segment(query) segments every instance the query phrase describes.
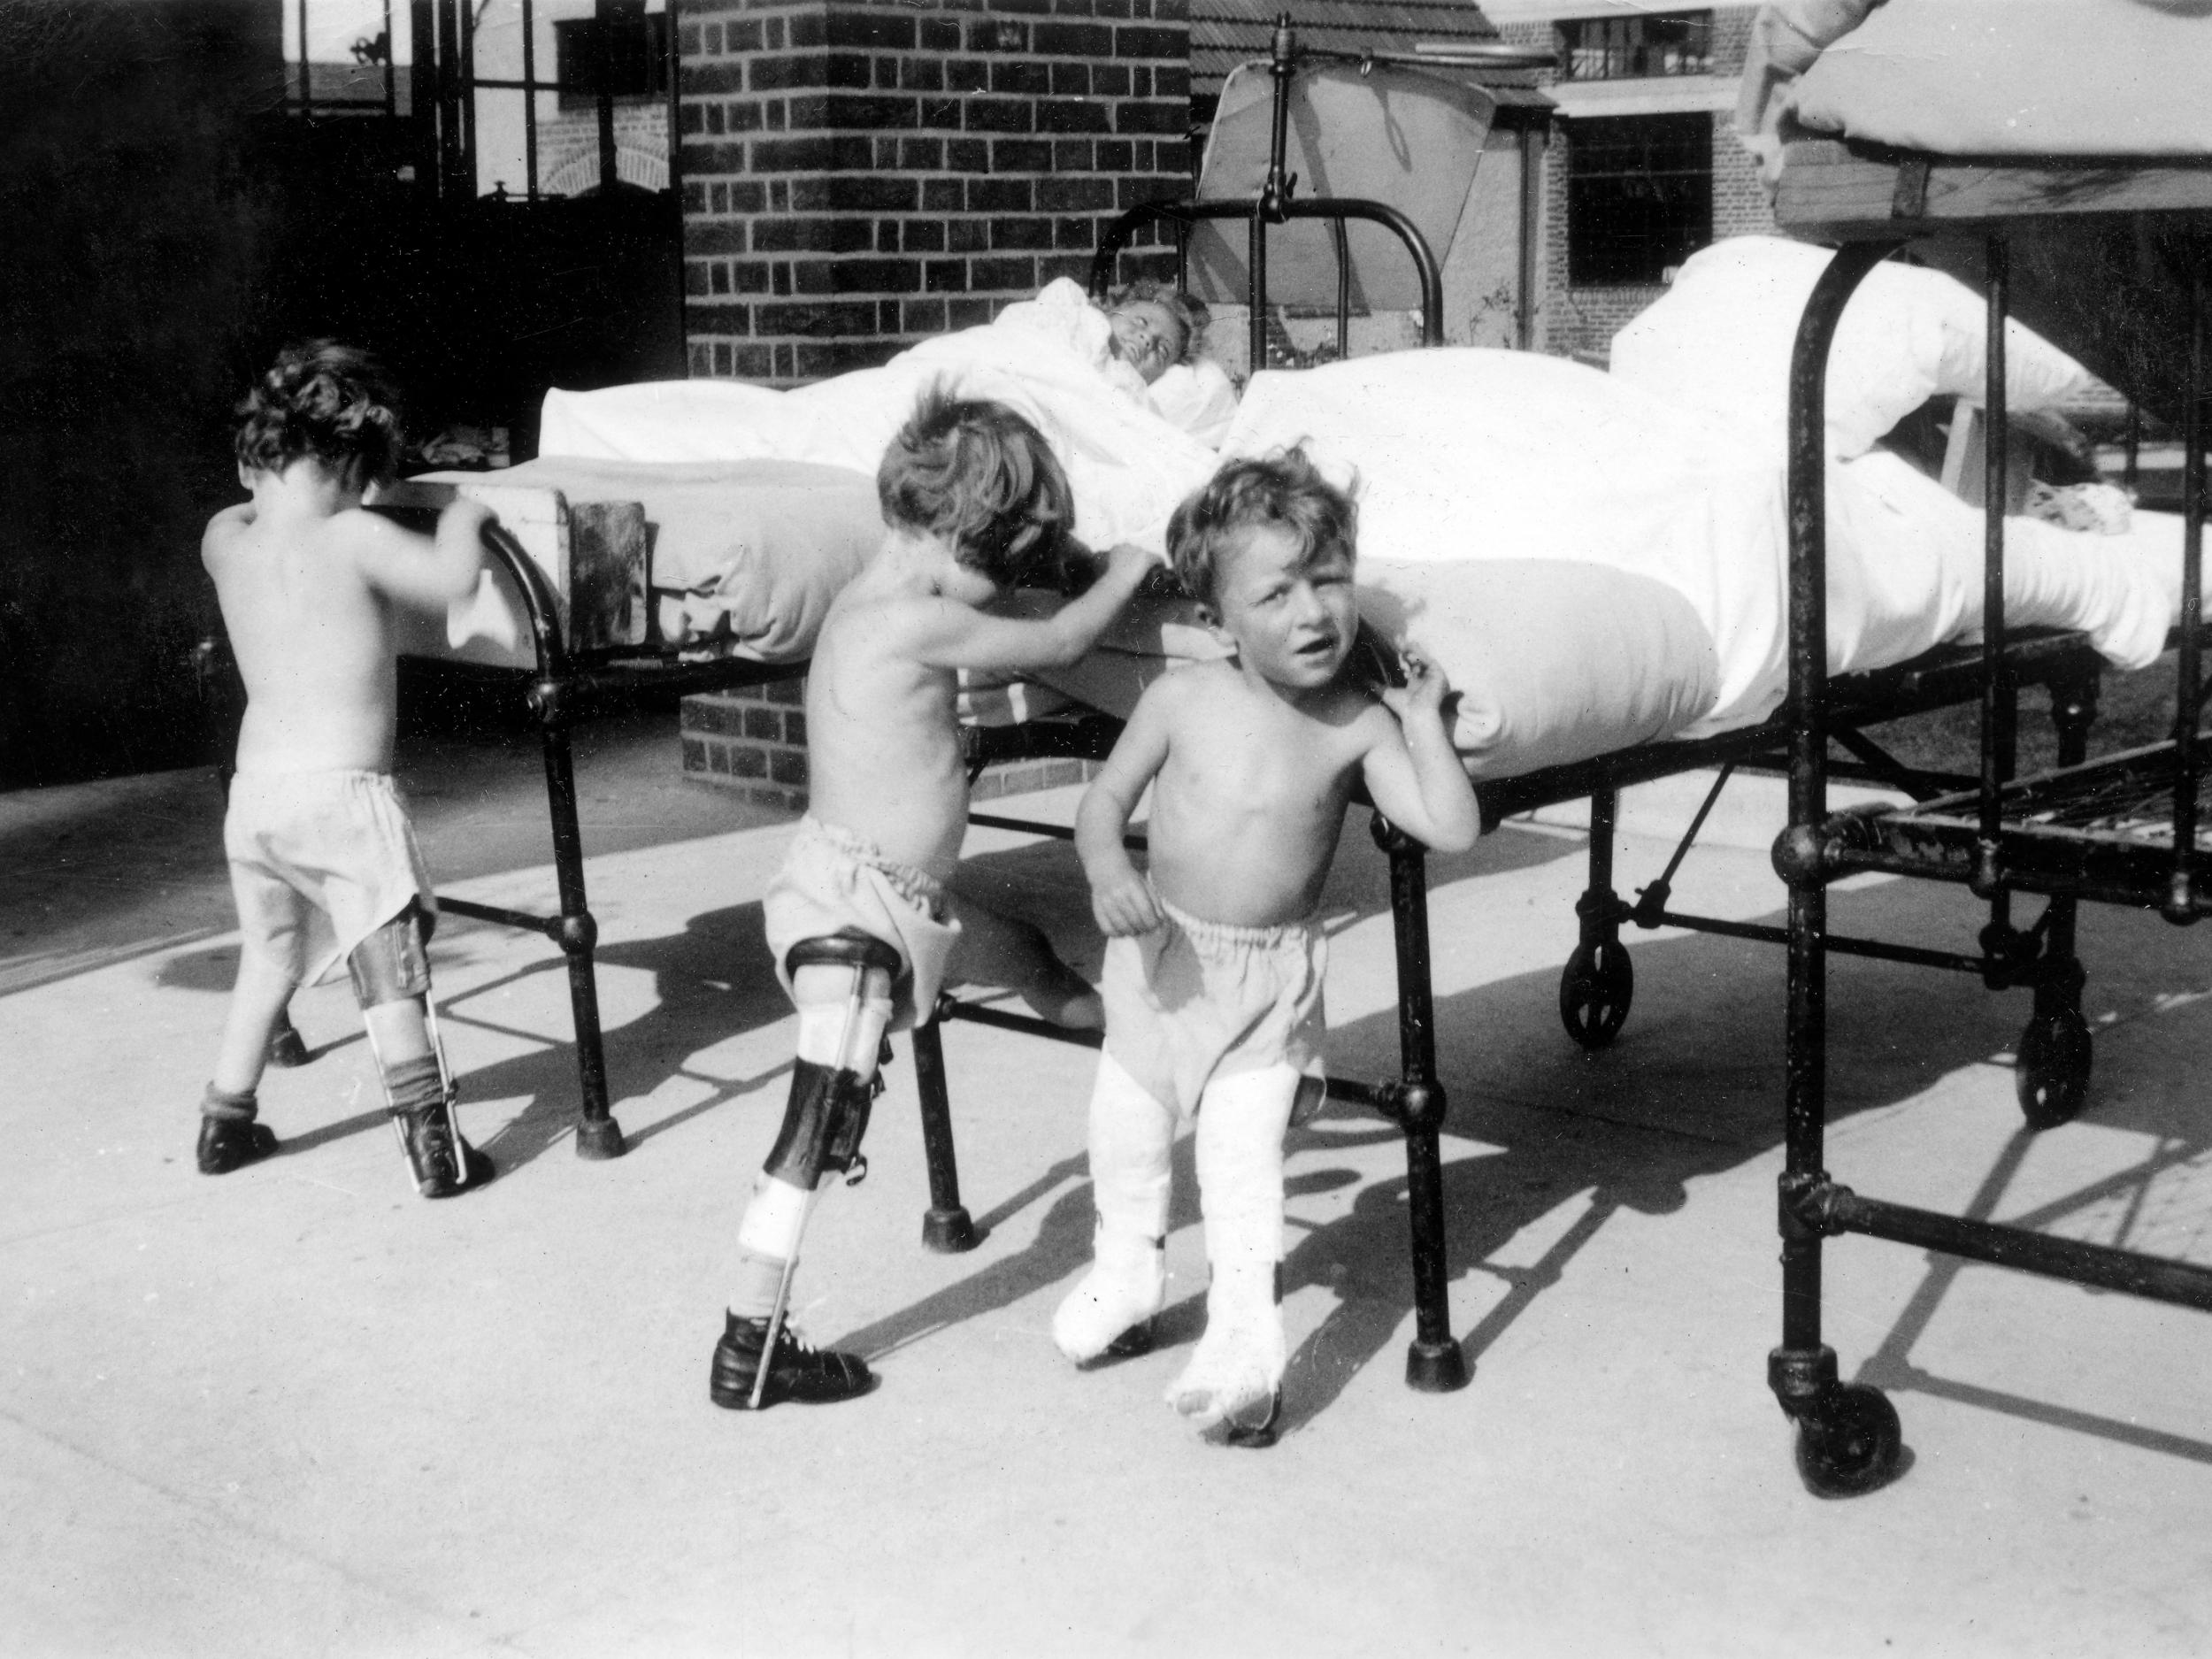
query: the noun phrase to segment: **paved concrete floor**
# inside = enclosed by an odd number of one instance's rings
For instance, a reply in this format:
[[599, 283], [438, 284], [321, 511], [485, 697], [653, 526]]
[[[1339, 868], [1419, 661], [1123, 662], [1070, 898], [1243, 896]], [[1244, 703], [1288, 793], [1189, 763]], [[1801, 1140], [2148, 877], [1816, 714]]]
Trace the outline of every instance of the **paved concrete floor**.
[[[192, 1171], [194, 1114], [234, 958], [211, 786], [185, 773], [0, 797], [0, 1119], [15, 1150], [0, 1178], [0, 1655], [2193, 1655], [2212, 1646], [2212, 1320], [1860, 1240], [1831, 1247], [1826, 1317], [1846, 1371], [1893, 1391], [1911, 1463], [1893, 1486], [1847, 1503], [1807, 1496], [1763, 1377], [1778, 1317], [1772, 1214], [1781, 1072], [1779, 952], [1711, 937], [1637, 936], [1637, 1005], [1616, 1048], [1585, 1057], [1561, 1034], [1553, 1002], [1583, 864], [1571, 825], [1509, 827], [1432, 871], [1453, 1322], [1475, 1372], [1461, 1394], [1409, 1393], [1402, 1158], [1386, 1125], [1333, 1108], [1292, 1143], [1288, 1433], [1262, 1454], [1204, 1445], [1160, 1401], [1196, 1332], [1204, 1271], [1181, 1148], [1170, 1342], [1147, 1358], [1078, 1376], [1052, 1350], [1048, 1319], [1087, 1253], [1083, 1050], [960, 1025], [947, 1033], [966, 1196], [989, 1236], [971, 1256], [933, 1256], [917, 1244], [925, 1187], [904, 1045], [871, 1132], [869, 1180], [824, 1202], [797, 1288], [806, 1331], [869, 1353], [885, 1384], [856, 1404], [741, 1417], [711, 1409], [704, 1387], [740, 1201], [780, 1118], [791, 1027], [768, 973], [757, 900], [788, 832], [678, 779], [668, 719], [588, 730], [581, 772], [613, 1087], [633, 1151], [611, 1164], [572, 1156], [574, 1061], [558, 956], [543, 940], [449, 918], [433, 957], [470, 1129], [501, 1167], [493, 1187], [444, 1205], [415, 1201], [380, 1113], [343, 983], [303, 993], [296, 1014], [316, 1056], [263, 1089], [285, 1155], [218, 1181]], [[1847, 960], [1832, 967], [1836, 1174], [1869, 1193], [2212, 1261], [2212, 1121], [2200, 1081], [2212, 1018], [2203, 938], [2131, 913], [2088, 911], [2083, 933], [2099, 1051], [2092, 1110], [2065, 1131], [2023, 1133], [2007, 1063], [2025, 1002], [1950, 976]], [[542, 905], [551, 887], [532, 753], [449, 744], [410, 752], [424, 841], [449, 891]], [[1328, 891], [1337, 1069], [1380, 1078], [1394, 1053], [1383, 865], [1356, 829]], [[971, 855], [1095, 964], [1069, 849], [979, 830]], [[1770, 919], [1778, 907], [1756, 806], [1677, 883], [1683, 906]], [[1950, 890], [1877, 882], [1837, 895], [1837, 926], [1957, 948], [1978, 918]], [[1648, 881], [1666, 849], [1632, 835], [1620, 881]]]

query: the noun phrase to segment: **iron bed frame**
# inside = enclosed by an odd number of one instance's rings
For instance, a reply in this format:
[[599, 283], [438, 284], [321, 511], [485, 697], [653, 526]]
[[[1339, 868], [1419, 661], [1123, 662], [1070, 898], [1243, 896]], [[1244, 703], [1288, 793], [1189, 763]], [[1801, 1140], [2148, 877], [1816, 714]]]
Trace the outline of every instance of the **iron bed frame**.
[[[1782, 1340], [1769, 1356], [1769, 1384], [1795, 1430], [1796, 1466], [1809, 1488], [1823, 1495], [1855, 1495], [1893, 1478], [1902, 1442], [1898, 1413], [1878, 1387], [1842, 1381], [1821, 1326], [1823, 1243], [1854, 1233], [2166, 1302], [2212, 1310], [2212, 1268], [1861, 1196], [1825, 1170], [1827, 885], [1855, 872], [1875, 872], [1963, 885], [1991, 904], [1998, 955], [2034, 956], [2034, 939], [2009, 928], [2006, 908], [2014, 892], [2046, 895], [2052, 923], [2042, 954], [2064, 953], [2036, 984], [2037, 1009], [2022, 1047], [2086, 1079], [2092, 1050], [2070, 948], [2074, 909], [2082, 901], [2150, 909], [2178, 926], [2212, 912], [2212, 852], [2198, 813], [2203, 755], [2201, 649], [2206, 289], [2212, 250], [2212, 165], [2177, 164], [1999, 165], [1825, 144], [1786, 157], [1822, 171], [1797, 217], [1842, 244], [1806, 304], [1792, 363], [1789, 442], [1791, 557], [1789, 824], [1776, 843], [1773, 862], [1789, 887], [1785, 1164], [1777, 1195], [1783, 1271]], [[1993, 434], [2005, 420], [2004, 325], [2011, 305], [2010, 233], [2027, 220], [2045, 233], [2070, 215], [2134, 215], [2169, 212], [2166, 253], [2186, 288], [2186, 379], [2183, 389], [2184, 561], [2173, 733], [2162, 742], [2086, 761], [2078, 748], [2034, 776], [2013, 776], [2013, 699], [2003, 605], [2002, 509], [1985, 504], [1985, 639], [1975, 670], [1981, 695], [1980, 772], [1965, 787], [1902, 808], [1862, 807], [1831, 814], [1825, 797], [1833, 703], [1824, 656], [1824, 366], [1844, 303], [1865, 275], [1910, 238], [1941, 234], [1984, 236], [1987, 274], [1987, 411]], [[2006, 444], [1986, 445], [1985, 503], [2006, 500]], [[1859, 194], [1860, 211], [1836, 213], [1837, 188]]]

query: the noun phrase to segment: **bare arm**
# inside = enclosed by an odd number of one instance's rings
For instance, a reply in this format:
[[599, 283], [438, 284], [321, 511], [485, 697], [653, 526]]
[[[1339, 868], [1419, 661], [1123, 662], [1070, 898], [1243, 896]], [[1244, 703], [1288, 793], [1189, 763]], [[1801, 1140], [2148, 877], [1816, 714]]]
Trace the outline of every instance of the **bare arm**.
[[1156, 683], [1141, 700], [1101, 772], [1087, 789], [1079, 808], [1075, 828], [1076, 849], [1091, 887], [1094, 917], [1102, 931], [1110, 936], [1135, 935], [1156, 929], [1164, 920], [1148, 884], [1132, 861], [1122, 841], [1139, 799], [1166, 758], [1169, 736], [1164, 705], [1171, 693]]
[[442, 511], [434, 536], [426, 536], [403, 527], [378, 513], [357, 514], [355, 549], [357, 565], [371, 585], [393, 600], [419, 610], [436, 612], [474, 592], [482, 560], [481, 527], [493, 515], [480, 503], [457, 496]]
[[929, 667], [1018, 672], [1071, 665], [1087, 654], [1129, 600], [1144, 576], [1157, 562], [1152, 554], [1124, 543], [1108, 553], [1106, 568], [1088, 589], [1048, 618], [1023, 619], [993, 616], [949, 599], [933, 603], [918, 622], [914, 648], [918, 659]]
[[1479, 810], [1467, 773], [1453, 747], [1441, 710], [1448, 688], [1442, 673], [1413, 651], [1403, 652], [1408, 687], [1384, 694], [1388, 713], [1379, 716], [1381, 730], [1363, 759], [1363, 774], [1371, 801], [1385, 818], [1429, 847], [1445, 852], [1462, 852], [1473, 845], [1480, 832]]

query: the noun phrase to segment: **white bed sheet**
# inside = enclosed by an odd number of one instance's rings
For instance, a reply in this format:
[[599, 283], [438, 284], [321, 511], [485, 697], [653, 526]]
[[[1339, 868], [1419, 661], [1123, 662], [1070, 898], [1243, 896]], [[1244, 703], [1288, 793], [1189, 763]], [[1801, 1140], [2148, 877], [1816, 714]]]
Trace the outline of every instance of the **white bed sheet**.
[[[1704, 735], [1753, 723], [1778, 707], [1786, 688], [1787, 550], [1784, 472], [1767, 450], [1745, 447], [1726, 430], [1592, 368], [1529, 353], [1448, 349], [1373, 357], [1302, 373], [1256, 375], [1223, 453], [1252, 454], [1302, 440], [1326, 468], [1359, 487], [1363, 556], [1395, 561], [1553, 558], [1589, 561], [1658, 580], [1685, 597], [1709, 632], [1719, 660], [1717, 696], [1682, 736]], [[1982, 623], [1983, 517], [1895, 457], [1880, 452], [1829, 465], [1828, 595], [1831, 672], [1880, 669], [1979, 631]], [[2154, 660], [2177, 610], [2180, 529], [2170, 516], [2138, 513], [2132, 534], [2104, 537], [2024, 519], [2008, 519], [2007, 623], [2083, 629], [2113, 662], [2137, 668]]]
[[927, 341], [883, 365], [788, 391], [714, 380], [655, 382], [579, 393], [553, 390], [544, 400], [540, 443], [541, 455], [656, 462], [773, 458], [843, 466], [872, 477], [889, 442], [925, 388], [941, 380], [963, 395], [1002, 401], [1035, 422], [1061, 459], [1077, 499], [1076, 534], [1096, 548], [1132, 540], [1158, 547], [1172, 505], [1211, 472], [1215, 453], [1154, 409], [1141, 379], [1107, 352], [1107, 321], [1077, 285], [1062, 278], [991, 322]]
[[[1784, 695], [1787, 570], [1784, 478], [1772, 451], [1732, 441], [1725, 429], [1593, 369], [1532, 353], [1449, 348], [1373, 356], [1304, 372], [1256, 374], [1222, 446], [1223, 456], [1258, 454], [1301, 441], [1360, 494], [1362, 557], [1397, 564], [1506, 559], [1585, 561], [1657, 580], [1681, 595], [1709, 634], [1717, 664], [1715, 698], [1683, 735], [1712, 733], [1764, 718]], [[919, 347], [887, 365], [789, 393], [702, 380], [548, 396], [545, 451], [664, 462], [768, 455], [870, 470], [922, 386], [956, 370], [964, 391], [1003, 397], [1036, 419], [1067, 466], [1078, 495], [1078, 532], [1097, 545], [1126, 539], [1159, 550], [1172, 507], [1211, 472], [1217, 457], [1019, 318]], [[1830, 667], [1839, 672], [1886, 666], [1980, 628], [1981, 517], [1901, 464], [1878, 453], [1831, 465]], [[2139, 513], [2134, 535], [2108, 538], [2010, 520], [2008, 620], [2082, 629], [2116, 664], [2141, 667], [2155, 657], [2177, 603], [2178, 527]]]

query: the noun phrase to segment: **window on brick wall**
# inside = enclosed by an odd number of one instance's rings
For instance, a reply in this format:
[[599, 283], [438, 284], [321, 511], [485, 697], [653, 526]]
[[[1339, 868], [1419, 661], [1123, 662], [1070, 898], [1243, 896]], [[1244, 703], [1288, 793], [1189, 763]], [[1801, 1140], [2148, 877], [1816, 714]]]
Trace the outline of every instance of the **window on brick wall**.
[[1697, 113], [1584, 119], [1572, 122], [1568, 137], [1568, 259], [1570, 285], [1577, 287], [1655, 285], [1712, 238], [1712, 117]]
[[599, 30], [604, 28], [606, 90], [618, 101], [641, 101], [667, 96], [667, 30], [670, 19], [667, 12], [646, 13], [642, 0], [608, 0], [602, 16], [555, 21], [559, 107], [565, 111], [588, 108], [595, 104], [600, 88]]
[[1701, 75], [1711, 73], [1712, 26], [1710, 12], [1698, 12], [1567, 20], [1557, 24], [1563, 79], [1577, 81]]

